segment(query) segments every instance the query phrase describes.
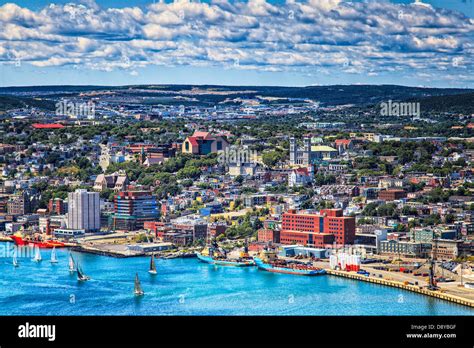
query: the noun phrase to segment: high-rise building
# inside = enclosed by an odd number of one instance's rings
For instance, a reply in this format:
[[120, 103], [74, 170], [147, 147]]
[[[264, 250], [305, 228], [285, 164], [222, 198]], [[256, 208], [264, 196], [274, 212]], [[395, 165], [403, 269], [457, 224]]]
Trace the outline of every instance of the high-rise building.
[[343, 216], [342, 209], [324, 209], [317, 213], [310, 213], [296, 212], [296, 210], [290, 210], [283, 214], [282, 225], [282, 229], [280, 235], [280, 242], [283, 244], [299, 244], [318, 247], [322, 247], [334, 243], [338, 245], [353, 244], [355, 236], [355, 217]]
[[152, 195], [151, 192], [143, 191], [128, 191], [118, 193], [114, 199], [114, 212], [111, 216], [109, 222], [110, 228], [113, 230], [119, 230], [132, 231], [144, 228], [144, 222], [149, 221], [154, 221], [159, 217], [158, 206], [156, 196]]
[[68, 194], [68, 228], [76, 230], [84, 230], [87, 232], [100, 231], [100, 206], [99, 193], [95, 192], [87, 192], [87, 190], [81, 189], [77, 189], [76, 191]]

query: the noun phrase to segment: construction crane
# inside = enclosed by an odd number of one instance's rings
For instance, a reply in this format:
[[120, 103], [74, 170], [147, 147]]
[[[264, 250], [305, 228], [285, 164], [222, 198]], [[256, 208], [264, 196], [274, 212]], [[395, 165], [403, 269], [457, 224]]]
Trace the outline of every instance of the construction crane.
[[431, 290], [437, 290], [439, 289], [436, 282], [435, 275], [435, 261], [437, 258], [436, 251], [437, 253], [437, 239], [433, 239], [434, 245], [433, 244], [432, 256], [430, 260], [429, 279], [429, 284], [428, 289]]
[[428, 264], [429, 266], [429, 270], [428, 289], [431, 290], [438, 290], [439, 288], [437, 285], [435, 273], [435, 268], [437, 256], [436, 254], [437, 248], [437, 240], [433, 238], [434, 245], [434, 249], [433, 249], [431, 257], [430, 257], [423, 263], [414, 269], [413, 271], [419, 270], [419, 269]]

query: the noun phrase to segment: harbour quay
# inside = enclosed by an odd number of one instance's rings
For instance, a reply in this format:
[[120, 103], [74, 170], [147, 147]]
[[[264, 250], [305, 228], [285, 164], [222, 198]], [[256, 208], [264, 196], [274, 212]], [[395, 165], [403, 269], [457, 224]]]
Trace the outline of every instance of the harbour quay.
[[411, 284], [407, 281], [403, 282], [391, 279], [380, 278], [372, 276], [363, 275], [352, 272], [343, 271], [330, 269], [326, 269], [327, 274], [361, 281], [393, 287], [429, 296], [474, 308], [474, 294], [469, 294], [467, 288], [458, 288], [457, 294], [450, 293], [448, 288], [441, 288], [438, 290], [430, 290], [422, 286]]

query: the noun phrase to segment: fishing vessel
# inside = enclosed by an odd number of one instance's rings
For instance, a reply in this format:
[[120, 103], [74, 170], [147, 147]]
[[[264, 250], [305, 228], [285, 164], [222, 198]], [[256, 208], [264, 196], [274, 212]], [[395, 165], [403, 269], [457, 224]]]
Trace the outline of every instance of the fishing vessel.
[[276, 273], [280, 273], [311, 276], [322, 275], [326, 274], [325, 270], [314, 266], [298, 262], [287, 261], [282, 259], [278, 259], [274, 250], [264, 250], [260, 253], [260, 257], [255, 257], [254, 259], [256, 264], [259, 269], [270, 272]]
[[136, 273], [135, 282], [134, 290], [134, 294], [137, 296], [143, 296], [144, 294], [144, 292], [141, 287], [140, 281], [138, 275], [138, 273]]
[[33, 259], [36, 262], [41, 262], [42, 260], [42, 258], [40, 250], [37, 246], [35, 250], [35, 255]]
[[55, 247], [53, 247], [51, 254], [51, 261], [49, 262], [53, 263], [51, 264], [58, 263], [58, 261]]
[[153, 275], [156, 275], [157, 274], [155, 262], [154, 254], [152, 254], [150, 264], [150, 268], [148, 272]]
[[13, 260], [12, 260], [14, 268], [15, 267], [19, 267], [19, 263], [17, 259], [17, 254], [16, 249], [13, 256]]
[[83, 270], [82, 269], [78, 263], [77, 265], [77, 276], [79, 281], [86, 281], [90, 280], [90, 277], [84, 274]]
[[28, 245], [40, 248], [44, 248], [65, 247], [65, 244], [61, 242], [54, 240], [44, 240], [36, 239], [38, 240], [25, 238], [15, 235], [11, 236], [10, 237], [17, 246], [28, 246]]
[[69, 270], [72, 274], [72, 272], [76, 272], [77, 271], [74, 259], [71, 253], [69, 253]]
[[254, 266], [255, 264], [254, 260], [247, 255], [245, 258], [245, 254], [241, 254], [239, 258], [235, 259], [231, 259], [227, 257], [227, 252], [223, 248], [219, 247], [216, 241], [214, 241], [211, 246], [205, 247], [201, 252], [196, 253], [199, 260], [206, 263], [225, 266], [243, 267], [250, 266]]

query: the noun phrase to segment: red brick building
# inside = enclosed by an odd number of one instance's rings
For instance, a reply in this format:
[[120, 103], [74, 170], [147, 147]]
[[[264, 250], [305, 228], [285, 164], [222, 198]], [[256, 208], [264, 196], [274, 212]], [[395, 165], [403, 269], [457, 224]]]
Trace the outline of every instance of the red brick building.
[[271, 242], [276, 243], [280, 243], [280, 231], [269, 229], [259, 229], [258, 232], [257, 239], [258, 237], [258, 242], [264, 242], [266, 243]]
[[53, 198], [55, 199], [50, 199], [48, 205], [48, 210], [50, 214], [54, 214], [61, 215], [65, 214], [67, 210], [67, 206], [63, 199], [57, 198]]
[[391, 189], [393, 190], [383, 190], [379, 192], [378, 197], [380, 200], [389, 201], [398, 200], [407, 197], [407, 193], [403, 190], [395, 189]]
[[214, 223], [208, 225], [208, 236], [210, 236], [210, 238], [215, 238], [222, 234], [226, 234], [225, 233], [227, 229], [227, 225]]
[[294, 210], [290, 210], [283, 214], [282, 223], [282, 229], [280, 235], [280, 242], [283, 244], [300, 244], [309, 246], [322, 247], [328, 244], [336, 243], [338, 245], [354, 243], [355, 233], [355, 218], [344, 216], [341, 209], [322, 209], [319, 214], [305, 213], [299, 213]]
[[144, 224], [144, 229], [150, 232], [153, 232], [158, 238], [157, 232], [159, 228], [164, 226], [165, 225], [163, 222], [157, 221], [145, 221]]

